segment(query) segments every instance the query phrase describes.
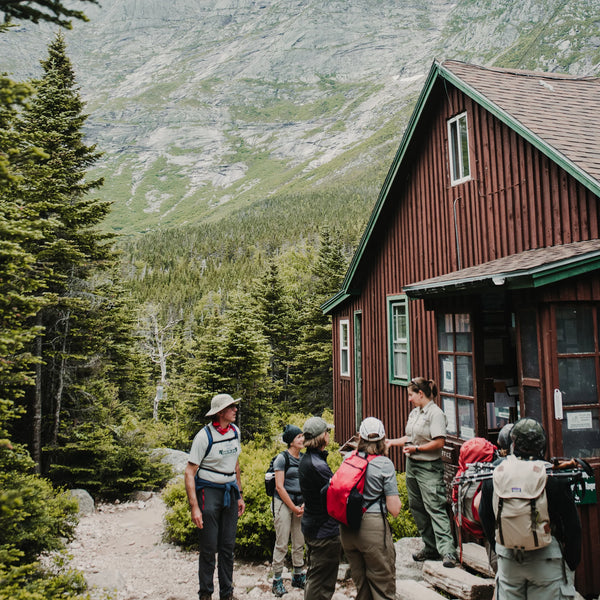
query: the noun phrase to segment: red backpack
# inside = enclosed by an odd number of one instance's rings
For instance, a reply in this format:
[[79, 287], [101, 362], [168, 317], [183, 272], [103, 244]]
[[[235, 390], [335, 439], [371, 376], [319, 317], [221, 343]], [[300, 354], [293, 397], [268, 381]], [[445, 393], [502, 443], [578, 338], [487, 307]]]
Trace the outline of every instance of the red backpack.
[[479, 538], [483, 537], [484, 535], [479, 519], [478, 511], [474, 503], [482, 485], [482, 481], [473, 481], [466, 477], [461, 478], [462, 474], [468, 473], [468, 465], [475, 463], [485, 463], [492, 462], [496, 456], [496, 446], [484, 438], [477, 437], [467, 440], [462, 446], [459, 454], [458, 469], [454, 481], [452, 494], [454, 518], [459, 530], [463, 530]]
[[363, 507], [363, 495], [367, 465], [379, 455], [366, 455], [355, 450], [344, 460], [328, 484], [326, 495], [327, 512], [332, 518], [354, 530], [358, 530], [367, 507]]

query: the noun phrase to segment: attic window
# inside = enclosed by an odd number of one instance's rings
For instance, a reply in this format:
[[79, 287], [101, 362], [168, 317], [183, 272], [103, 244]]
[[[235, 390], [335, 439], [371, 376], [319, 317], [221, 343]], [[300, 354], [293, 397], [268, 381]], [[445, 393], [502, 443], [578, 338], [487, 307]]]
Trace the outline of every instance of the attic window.
[[467, 117], [466, 112], [452, 118], [448, 122], [448, 136], [451, 178], [452, 186], [461, 183], [470, 179], [470, 170]]

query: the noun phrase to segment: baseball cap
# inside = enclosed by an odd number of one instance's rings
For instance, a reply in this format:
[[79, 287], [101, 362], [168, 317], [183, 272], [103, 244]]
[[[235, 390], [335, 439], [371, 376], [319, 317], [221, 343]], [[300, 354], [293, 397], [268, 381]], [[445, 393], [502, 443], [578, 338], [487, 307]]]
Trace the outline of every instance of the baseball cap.
[[309, 417], [304, 424], [303, 431], [306, 441], [317, 437], [329, 429], [329, 427], [325, 420], [320, 417]]
[[385, 437], [385, 431], [383, 423], [378, 419], [374, 417], [368, 417], [362, 421], [359, 431], [359, 434], [361, 438], [367, 441], [379, 441]]

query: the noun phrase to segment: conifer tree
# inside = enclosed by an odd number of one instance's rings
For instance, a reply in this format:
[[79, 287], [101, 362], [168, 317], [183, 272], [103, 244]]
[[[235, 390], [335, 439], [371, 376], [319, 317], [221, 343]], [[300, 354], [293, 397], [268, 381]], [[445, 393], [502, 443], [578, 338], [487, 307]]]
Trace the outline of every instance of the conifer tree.
[[318, 415], [326, 408], [332, 408], [333, 397], [332, 378], [332, 338], [330, 317], [324, 315], [320, 306], [340, 289], [346, 268], [346, 263], [341, 242], [326, 229], [321, 232], [321, 243], [317, 260], [312, 269], [312, 287], [305, 302], [299, 343], [296, 350], [295, 367], [295, 388], [298, 408]]
[[[9, 22], [13, 19], [20, 20], [27, 20], [37, 23], [41, 21], [52, 22], [69, 29], [72, 27], [70, 19], [74, 18], [86, 21], [88, 20], [83, 12], [67, 6], [59, 0], [3, 0], [0, 4], [0, 12], [5, 14], [5, 22]], [[94, 4], [98, 4], [98, 0], [78, 0], [81, 2], [86, 2]]]
[[41, 302], [38, 292], [42, 283], [41, 278], [35, 267], [35, 257], [25, 249], [31, 239], [40, 239], [39, 224], [33, 219], [29, 219], [20, 201], [23, 181], [19, 173], [19, 164], [27, 158], [19, 154], [19, 143], [13, 127], [17, 109], [27, 97], [30, 91], [30, 86], [13, 82], [5, 77], [0, 77], [0, 332], [0, 439], [8, 437], [10, 423], [17, 417], [18, 410], [15, 401], [29, 381], [31, 366], [31, 356], [25, 348], [35, 335], [35, 329], [28, 320], [39, 309]]
[[28, 211], [43, 220], [43, 242], [28, 248], [35, 255], [37, 264], [47, 270], [46, 287], [46, 306], [38, 312], [35, 324], [43, 333], [37, 336], [33, 351], [38, 359], [35, 376], [35, 390], [32, 396], [32, 456], [40, 464], [42, 443], [57, 443], [64, 400], [69, 390], [75, 389], [77, 367], [82, 365], [93, 351], [85, 322], [96, 301], [91, 278], [95, 271], [108, 267], [114, 257], [109, 245], [112, 235], [101, 233], [97, 228], [109, 210], [109, 204], [90, 197], [90, 192], [102, 185], [102, 179], [86, 180], [87, 170], [100, 158], [94, 146], [85, 144], [82, 128], [86, 119], [71, 63], [67, 56], [63, 36], [59, 33], [50, 45], [48, 58], [42, 62], [43, 78], [33, 82], [35, 92], [21, 116], [19, 128], [26, 149], [37, 148], [47, 156], [46, 160], [30, 164], [23, 170], [28, 184], [24, 200]]
[[296, 330], [297, 324], [290, 300], [281, 281], [277, 264], [271, 259], [263, 276], [256, 286], [253, 296], [256, 304], [256, 316], [270, 349], [269, 366], [269, 375], [279, 402], [286, 402], [288, 398], [287, 392], [290, 381], [290, 372], [292, 357], [292, 350], [296, 340]]

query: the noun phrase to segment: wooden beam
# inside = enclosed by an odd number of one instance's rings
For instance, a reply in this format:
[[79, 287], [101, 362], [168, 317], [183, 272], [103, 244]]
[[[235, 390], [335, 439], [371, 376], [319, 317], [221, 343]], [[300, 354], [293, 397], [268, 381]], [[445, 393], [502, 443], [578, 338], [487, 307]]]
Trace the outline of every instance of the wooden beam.
[[424, 580], [432, 585], [436, 588], [448, 593], [452, 596], [464, 600], [491, 600], [494, 593], [494, 582], [492, 579], [475, 576], [467, 572], [460, 568], [445, 568], [440, 561], [425, 561], [423, 567], [423, 574]]

